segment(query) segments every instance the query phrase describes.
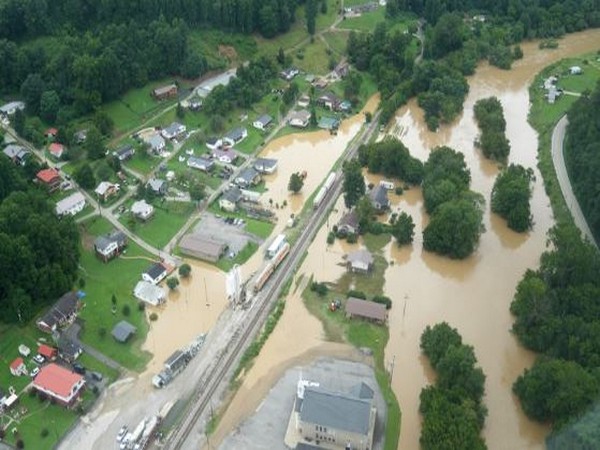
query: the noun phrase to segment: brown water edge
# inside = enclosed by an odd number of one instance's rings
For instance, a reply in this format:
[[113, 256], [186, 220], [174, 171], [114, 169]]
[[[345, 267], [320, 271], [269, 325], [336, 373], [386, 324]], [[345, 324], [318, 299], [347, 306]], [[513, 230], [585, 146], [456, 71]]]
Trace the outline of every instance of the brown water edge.
[[[490, 449], [522, 449], [543, 448], [543, 440], [549, 429], [526, 419], [511, 390], [512, 383], [533, 361], [535, 355], [523, 349], [509, 332], [513, 321], [509, 309], [516, 285], [527, 268], [537, 266], [540, 254], [545, 249], [546, 233], [553, 223], [552, 213], [537, 167], [537, 134], [526, 121], [529, 108], [528, 86], [534, 76], [546, 66], [564, 57], [593, 50], [599, 47], [600, 30], [594, 30], [567, 36], [556, 51], [539, 51], [536, 42], [523, 44], [524, 58], [516, 63], [512, 71], [502, 71], [484, 63], [469, 80], [470, 91], [461, 116], [452, 124], [433, 134], [426, 129], [421, 111], [414, 100], [398, 111], [395, 124], [391, 129], [419, 159], [426, 160], [431, 148], [438, 145], [448, 145], [462, 152], [472, 175], [472, 189], [483, 194], [487, 204], [484, 222], [487, 231], [482, 236], [478, 251], [465, 261], [453, 261], [422, 251], [422, 231], [427, 220], [421, 200], [417, 202], [401, 200], [397, 207], [408, 212], [414, 218], [417, 232], [414, 244], [410, 248], [400, 249], [391, 243], [386, 250], [388, 258], [396, 263], [387, 269], [385, 291], [395, 302], [390, 314], [390, 340], [386, 349], [386, 360], [388, 364], [395, 358], [395, 370], [392, 385], [400, 403], [402, 420], [399, 449], [419, 449], [420, 419], [418, 411], [420, 389], [433, 380], [431, 369], [420, 353], [419, 344], [420, 335], [426, 326], [445, 320], [458, 329], [466, 343], [474, 346], [476, 355], [487, 377], [485, 403], [489, 410], [484, 436]], [[509, 230], [501, 219], [489, 213], [489, 197], [498, 169], [474, 148], [473, 142], [479, 132], [473, 118], [473, 105], [478, 99], [496, 95], [502, 102], [507, 122], [507, 135], [511, 143], [510, 161], [534, 169], [536, 177], [531, 205], [535, 223], [531, 233], [520, 235]], [[415, 188], [412, 196], [421, 191]]]

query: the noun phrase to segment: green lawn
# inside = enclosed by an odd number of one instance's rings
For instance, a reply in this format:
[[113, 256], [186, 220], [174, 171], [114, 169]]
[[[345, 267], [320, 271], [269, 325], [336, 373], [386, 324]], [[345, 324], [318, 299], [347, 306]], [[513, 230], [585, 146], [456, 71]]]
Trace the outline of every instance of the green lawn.
[[[544, 79], [551, 75], [559, 74], [558, 86], [564, 89], [576, 92], [582, 92], [595, 84], [600, 78], [600, 65], [595, 61], [597, 57], [594, 52], [562, 60], [547, 67], [536, 76], [529, 89], [531, 105], [528, 120], [539, 135], [539, 145], [538, 149], [539, 167], [543, 177], [545, 189], [550, 199], [554, 215], [557, 222], [572, 223], [572, 217], [565, 202], [560, 189], [552, 161], [550, 144], [552, 131], [556, 123], [568, 110], [578, 98], [570, 95], [561, 95], [553, 105], [549, 104], [544, 97], [545, 92], [542, 87]], [[569, 67], [574, 65], [580, 65], [584, 71], [584, 75], [565, 75]]]
[[324, 32], [323, 37], [327, 42], [334, 52], [340, 55], [344, 55], [346, 53], [348, 37], [349, 37], [349, 31], [341, 31], [329, 32]]
[[326, 46], [322, 39], [315, 39], [312, 43], [310, 42], [300, 50], [294, 52], [294, 64], [308, 73], [319, 75], [325, 75], [330, 71], [329, 66], [329, 57]]
[[338, 26], [338, 28], [343, 29], [353, 30], [367, 32], [373, 31], [378, 23], [385, 21], [385, 8], [380, 7], [377, 10], [365, 13], [360, 16], [356, 17], [345, 18]]
[[150, 155], [145, 151], [138, 147], [134, 156], [123, 164], [125, 167], [137, 172], [143, 175], [147, 175], [159, 165], [162, 160], [161, 158]]
[[168, 201], [162, 202], [158, 199], [153, 202], [155, 209], [154, 216], [146, 222], [142, 222], [137, 220], [131, 221], [130, 213], [124, 214], [119, 220], [142, 239], [153, 246], [159, 248], [163, 248], [183, 226], [195, 209], [194, 204], [189, 202], [172, 202]]
[[[255, 40], [250, 36], [238, 33], [225, 32], [214, 29], [195, 29], [190, 32], [189, 43], [191, 48], [196, 50], [205, 56], [209, 65], [213, 68], [224, 68], [230, 65], [243, 62], [252, 58], [258, 51]], [[236, 57], [229, 59], [224, 55], [219, 53], [219, 46], [234, 47]]]
[[[130, 370], [142, 371], [152, 355], [141, 350], [148, 328], [144, 313], [138, 309], [138, 302], [132, 295], [133, 287], [141, 278], [141, 274], [151, 263], [151, 256], [131, 241], [124, 255], [105, 264], [97, 258], [90, 247], [94, 238], [113, 229], [112, 224], [100, 217], [95, 217], [81, 224], [83, 246], [80, 264], [82, 277], [85, 281], [85, 285], [82, 289], [86, 295], [80, 316], [84, 321], [84, 328], [82, 332], [81, 339]], [[117, 343], [110, 334], [113, 327], [121, 320], [127, 320], [137, 328], [136, 335], [126, 344]], [[117, 299], [117, 312], [113, 315], [111, 299], [114, 294]], [[126, 304], [130, 310], [129, 315], [125, 315], [123, 309]]]
[[220, 259], [216, 264], [222, 271], [227, 272], [232, 269], [236, 265], [242, 265], [255, 253], [259, 246], [255, 243], [250, 241], [232, 260], [226, 256]]
[[50, 343], [52, 342], [51, 336], [40, 331], [35, 327], [35, 319], [28, 324], [22, 327], [11, 325], [4, 325], [0, 326], [0, 387], [3, 391], [7, 390], [9, 386], [13, 386], [18, 393], [32, 380], [27, 376], [14, 377], [10, 372], [9, 365], [14, 359], [20, 356], [18, 350], [18, 345], [23, 344], [30, 348], [31, 352], [29, 358], [23, 358], [28, 370], [32, 370], [35, 365], [31, 358], [37, 353], [37, 343], [40, 338], [45, 339]]

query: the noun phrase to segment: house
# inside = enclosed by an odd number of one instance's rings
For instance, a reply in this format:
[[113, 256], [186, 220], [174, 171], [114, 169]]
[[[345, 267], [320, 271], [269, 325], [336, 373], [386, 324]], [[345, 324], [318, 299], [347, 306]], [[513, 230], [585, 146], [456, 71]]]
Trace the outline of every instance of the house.
[[165, 151], [166, 147], [166, 143], [163, 137], [159, 134], [154, 134], [147, 139], [147, 143], [151, 152], [157, 155], [161, 155]]
[[113, 327], [111, 334], [115, 339], [117, 341], [121, 343], [125, 343], [136, 331], [136, 327], [124, 320], [122, 320]]
[[215, 239], [193, 234], [189, 234], [184, 236], [179, 245], [181, 252], [187, 255], [211, 262], [217, 262], [227, 250], [228, 246], [225, 243]]
[[581, 67], [579, 66], [571, 66], [569, 69], [570, 76], [571, 75], [579, 75], [583, 74], [583, 71]]
[[551, 86], [547, 91], [546, 97], [548, 101], [549, 104], [554, 104], [557, 98], [562, 94], [562, 90], [556, 88], [555, 86]]
[[347, 299], [345, 307], [347, 316], [351, 318], [357, 317], [381, 323], [385, 322], [387, 315], [386, 306], [383, 304], [351, 297]]
[[265, 114], [259, 117], [253, 122], [253, 126], [257, 129], [263, 131], [272, 123], [273, 119], [271, 116]]
[[290, 126], [300, 128], [306, 128], [309, 124], [311, 117], [311, 113], [304, 109], [303, 110], [295, 111], [290, 114], [288, 122]]
[[120, 190], [120, 186], [107, 181], [101, 181], [94, 191], [100, 200], [105, 201], [112, 196], [117, 194]]
[[69, 363], [73, 363], [83, 352], [82, 348], [64, 335], [61, 335], [58, 342], [58, 353], [59, 357]]
[[76, 292], [68, 292], [61, 297], [43, 316], [36, 321], [36, 324], [39, 329], [44, 332], [51, 333], [59, 328], [70, 324], [74, 321], [81, 306], [81, 302]]
[[224, 145], [222, 139], [215, 137], [209, 137], [206, 141], [205, 143], [206, 147], [212, 151], [220, 148]]
[[87, 138], [88, 131], [87, 129], [83, 129], [78, 131], [74, 133], [73, 138], [73, 140], [75, 144], [82, 144]]
[[131, 145], [126, 145], [122, 147], [113, 152], [113, 156], [117, 157], [119, 161], [123, 162], [124, 161], [131, 159], [135, 154], [135, 148]]
[[347, 234], [358, 234], [360, 230], [359, 225], [359, 221], [358, 216], [355, 209], [353, 209], [347, 213], [342, 217], [338, 223], [338, 233], [349, 235]]
[[174, 122], [166, 128], [161, 131], [161, 135], [166, 139], [172, 139], [177, 138], [182, 135], [186, 132], [186, 126], [177, 122]]
[[377, 185], [370, 191], [369, 195], [369, 199], [372, 205], [378, 213], [381, 213], [388, 209], [389, 209], [390, 203], [388, 196], [388, 192], [386, 188], [381, 185]]
[[46, 138], [50, 138], [54, 139], [57, 135], [58, 134], [58, 130], [56, 128], [52, 127], [50, 128], [48, 128], [44, 133], [44, 135]]
[[138, 300], [143, 301], [153, 306], [156, 306], [165, 302], [165, 293], [164, 289], [160, 287], [155, 285], [150, 282], [142, 280], [137, 283], [134, 289], [133, 294]]
[[33, 382], [33, 388], [47, 395], [63, 406], [72, 406], [81, 393], [85, 385], [85, 377], [55, 363], [51, 363], [41, 368], [39, 373], [35, 378]]
[[240, 188], [245, 188], [257, 185], [261, 180], [261, 175], [257, 170], [252, 167], [247, 167], [238, 174], [234, 181]]
[[13, 144], [9, 144], [2, 152], [13, 161], [13, 163], [24, 166], [30, 153], [27, 149], [21, 146]]
[[212, 155], [213, 159], [217, 159], [220, 162], [224, 164], [232, 164], [237, 157], [237, 153], [232, 149], [216, 149], [212, 151]]
[[27, 373], [27, 369], [24, 363], [24, 362], [23, 358], [19, 357], [18, 357], [10, 363], [10, 371], [13, 376], [17, 376], [26, 375]]
[[152, 217], [154, 212], [154, 207], [146, 202], [145, 200], [140, 200], [133, 203], [131, 207], [131, 212], [135, 217], [145, 221]]
[[299, 74], [299, 70], [293, 67], [290, 67], [285, 69], [280, 72], [280, 77], [283, 79], [287, 81], [291, 81], [293, 78]]
[[197, 98], [192, 100], [189, 103], [189, 109], [194, 112], [195, 112], [199, 111], [202, 107], [203, 106], [203, 102], [202, 99]]
[[214, 167], [214, 160], [203, 157], [198, 157], [190, 156], [187, 161], [187, 166], [193, 168], [206, 172], [210, 172]]
[[50, 361], [55, 359], [58, 354], [58, 350], [54, 347], [45, 344], [41, 344], [38, 348], [38, 354], [42, 356], [47, 360]]
[[340, 111], [346, 113], [351, 111], [352, 107], [352, 103], [348, 100], [342, 100], [338, 107], [338, 111]]
[[347, 269], [352, 272], [366, 273], [370, 272], [373, 266], [374, 259], [370, 252], [366, 250], [362, 249], [348, 254], [347, 259]]
[[49, 192], [52, 192], [59, 188], [61, 182], [61, 178], [58, 171], [53, 168], [48, 168], [39, 171], [36, 175], [36, 179], [45, 185]]
[[170, 84], [163, 86], [159, 87], [152, 90], [152, 96], [157, 100], [162, 100], [170, 98], [176, 97], [178, 93], [178, 88], [176, 84]]
[[298, 106], [302, 108], [305, 108], [309, 106], [310, 102], [310, 97], [306, 95], [302, 95], [299, 99], [297, 103]]
[[159, 263], [155, 263], [144, 271], [142, 275], [142, 279], [155, 285], [161, 282], [168, 274], [167, 269], [163, 264]]
[[328, 83], [327, 79], [323, 78], [324, 77], [320, 77], [316, 79], [311, 83], [312, 85], [313, 86], [318, 89], [322, 89], [326, 88], [329, 83]]
[[127, 237], [121, 230], [116, 230], [108, 234], [99, 236], [94, 240], [94, 248], [97, 256], [105, 262], [106, 262], [121, 254], [121, 253], [128, 243]]
[[4, 116], [5, 117], [11, 116], [15, 114], [17, 110], [23, 111], [25, 108], [25, 103], [20, 101], [15, 101], [7, 103], [0, 107], [0, 115]]
[[293, 417], [295, 416], [296, 431], [301, 439], [300, 443], [316, 444], [318, 449], [321, 442], [329, 448], [360, 450], [372, 450], [372, 445], [377, 413], [373, 400], [373, 390], [365, 384], [366, 389], [354, 390], [354, 392], [342, 393], [320, 387], [317, 383], [299, 380], [294, 406]]
[[51, 155], [57, 159], [61, 158], [65, 151], [65, 146], [59, 143], [53, 142], [48, 146], [48, 150], [51, 154]]
[[167, 192], [168, 188], [168, 185], [166, 181], [161, 179], [153, 178], [148, 181], [146, 187], [149, 189], [156, 195], [160, 196], [164, 196]]
[[242, 197], [242, 194], [240, 189], [236, 187], [231, 188], [224, 193], [219, 200], [219, 207], [223, 210], [230, 212], [234, 212], [237, 208], [237, 206]]
[[259, 158], [254, 162], [254, 167], [259, 173], [266, 174], [272, 174], [277, 170], [278, 162], [276, 159], [263, 158]]
[[83, 194], [79, 192], [75, 192], [69, 196], [57, 202], [55, 209], [57, 215], [60, 216], [70, 215], [73, 216], [79, 213], [84, 209], [86, 204], [86, 200]]
[[318, 126], [319, 128], [327, 130], [336, 130], [339, 126], [340, 122], [339, 119], [331, 117], [322, 117], [319, 119]]
[[334, 94], [330, 92], [325, 92], [320, 96], [316, 99], [317, 104], [321, 106], [329, 109], [335, 111], [337, 111], [341, 102], [341, 100]]
[[246, 128], [237, 127], [227, 133], [223, 138], [223, 142], [231, 146], [232, 146], [240, 142], [247, 137], [248, 133]]

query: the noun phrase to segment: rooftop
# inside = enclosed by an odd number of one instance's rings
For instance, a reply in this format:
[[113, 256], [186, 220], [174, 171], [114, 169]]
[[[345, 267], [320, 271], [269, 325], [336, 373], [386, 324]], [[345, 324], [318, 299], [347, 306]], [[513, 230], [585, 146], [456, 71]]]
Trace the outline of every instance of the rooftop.
[[52, 392], [62, 397], [70, 397], [73, 387], [83, 379], [82, 376], [54, 363], [50, 363], [42, 368], [34, 380], [33, 385]]
[[346, 301], [346, 312], [353, 315], [375, 320], [384, 321], [386, 317], [386, 309], [385, 305], [371, 301], [364, 300], [351, 297]]
[[135, 333], [136, 329], [133, 325], [126, 321], [123, 320], [116, 324], [111, 333], [114, 338], [119, 342], [126, 342], [129, 338], [129, 337]]
[[60, 179], [60, 176], [57, 170], [53, 168], [47, 168], [49, 169], [44, 169], [39, 171], [36, 176], [40, 180], [45, 183], [50, 183], [56, 180], [56, 179]]

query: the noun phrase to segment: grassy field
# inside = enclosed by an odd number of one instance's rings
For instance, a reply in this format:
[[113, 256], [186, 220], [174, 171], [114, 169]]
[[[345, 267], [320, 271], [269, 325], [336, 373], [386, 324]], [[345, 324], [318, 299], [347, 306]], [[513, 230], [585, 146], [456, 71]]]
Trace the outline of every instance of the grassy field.
[[326, 41], [332, 50], [339, 55], [343, 55], [346, 53], [347, 43], [349, 35], [349, 32], [339, 30], [341, 31], [329, 32], [324, 32], [323, 37]]
[[[84, 300], [85, 305], [80, 314], [84, 322], [81, 338], [84, 342], [96, 348], [128, 369], [142, 371], [152, 355], [141, 350], [148, 328], [144, 312], [139, 310], [137, 301], [131, 294], [137, 281], [141, 279], [141, 274], [151, 263], [154, 258], [134, 243], [130, 242], [125, 254], [121, 257], [105, 263], [96, 257], [91, 247], [93, 240], [99, 235], [113, 230], [111, 223], [100, 217], [96, 217], [81, 224], [82, 242], [83, 247], [80, 264], [82, 277], [86, 282], [82, 290], [87, 294]], [[113, 327], [121, 320], [126, 320], [134, 325], [137, 329], [136, 335], [125, 344], [117, 343], [110, 334]], [[117, 312], [113, 315], [111, 299], [114, 294], [117, 299]], [[124, 308], [127, 304], [130, 313], [125, 315]]]
[[155, 209], [154, 216], [149, 220], [145, 222], [139, 221], [130, 221], [131, 217], [129, 213], [123, 215], [119, 220], [142, 239], [157, 248], [163, 248], [181, 228], [192, 214], [195, 208], [194, 204], [189, 202], [175, 202], [155, 200], [153, 203]]
[[332, 300], [339, 299], [345, 304], [345, 295], [351, 284], [354, 289], [361, 290], [371, 297], [382, 293], [383, 279], [387, 264], [381, 255], [381, 249], [389, 240], [390, 236], [372, 236], [368, 235], [364, 237], [364, 242], [368, 249], [374, 253], [375, 259], [375, 267], [373, 273], [369, 276], [354, 274], [346, 274], [323, 298], [308, 288], [303, 293], [304, 301], [309, 311], [323, 323], [326, 339], [333, 341], [342, 342], [346, 341], [357, 347], [369, 347], [373, 352], [376, 377], [388, 407], [388, 414], [385, 435], [385, 450], [397, 449], [400, 430], [400, 419], [401, 415], [399, 405], [390, 385], [389, 376], [385, 368], [384, 359], [385, 347], [389, 338], [388, 327], [364, 321], [347, 319], [343, 311], [330, 312], [329, 305]]
[[[568, 110], [578, 97], [570, 95], [562, 95], [553, 105], [549, 104], [544, 97], [543, 80], [551, 75], [559, 75], [558, 86], [569, 91], [581, 93], [592, 88], [600, 77], [600, 65], [596, 60], [597, 54], [585, 54], [580, 56], [562, 60], [546, 68], [536, 76], [529, 89], [531, 106], [528, 119], [530, 123], [539, 135], [538, 157], [539, 161], [538, 166], [542, 174], [546, 191], [551, 201], [554, 216], [557, 222], [563, 222], [572, 223], [572, 217], [562, 195], [551, 158], [551, 137], [553, 128], [558, 121]], [[569, 66], [578, 65], [584, 70], [584, 75], [567, 75]]]
[[314, 42], [310, 42], [300, 50], [294, 52], [294, 65], [308, 73], [311, 73], [317, 75], [325, 75], [330, 71], [329, 66], [329, 61], [330, 57], [327, 52], [327, 48], [325, 42], [321, 39], [315, 39]]
[[[238, 33], [226, 33], [217, 29], [201, 30], [196, 29], [190, 32], [189, 43], [191, 48], [197, 51], [205, 56], [210, 66], [216, 68], [224, 68], [228, 66], [243, 62], [251, 58], [257, 53], [258, 49], [255, 40], [250, 36]], [[233, 47], [234, 51], [233, 53], [229, 47]], [[219, 52], [220, 47], [224, 52]]]
[[338, 28], [365, 32], [369, 32], [374, 30], [377, 24], [385, 20], [385, 8], [380, 7], [376, 10], [362, 14], [357, 17], [353, 17], [345, 18], [338, 26]]

